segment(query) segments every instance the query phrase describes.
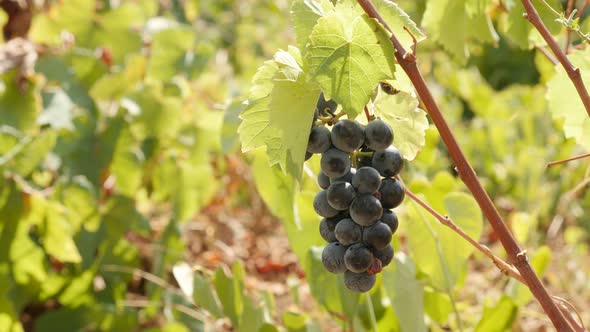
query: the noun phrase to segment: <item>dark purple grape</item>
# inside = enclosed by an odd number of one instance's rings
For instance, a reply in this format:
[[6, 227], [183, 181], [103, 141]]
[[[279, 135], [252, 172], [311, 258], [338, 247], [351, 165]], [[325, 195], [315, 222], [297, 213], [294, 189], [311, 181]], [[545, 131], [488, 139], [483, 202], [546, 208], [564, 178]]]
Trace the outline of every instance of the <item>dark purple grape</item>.
[[356, 168], [351, 167], [348, 173], [340, 177], [335, 178], [331, 178], [330, 181], [332, 183], [340, 181], [342, 181], [350, 183], [352, 182], [352, 179], [357, 170]]
[[350, 207], [350, 214], [352, 219], [358, 224], [362, 226], [369, 226], [373, 224], [381, 217], [383, 209], [381, 204], [379, 200], [372, 195], [368, 194], [357, 195], [356, 199], [352, 203]]
[[335, 227], [331, 227], [333, 228], [331, 230], [330, 223], [327, 218], [323, 218], [320, 224], [319, 228], [320, 234], [325, 241], [329, 243], [338, 241], [336, 237], [335, 236]]
[[404, 188], [400, 181], [392, 178], [387, 178], [382, 180], [381, 186], [379, 190], [381, 196], [380, 200], [383, 208], [387, 209], [391, 209], [396, 207], [400, 205], [403, 200], [405, 196]]
[[342, 151], [335, 148], [331, 148], [322, 154], [321, 159], [321, 169], [325, 174], [331, 178], [335, 178], [343, 176], [349, 172], [351, 165], [351, 161], [348, 154]]
[[351, 271], [346, 271], [344, 274], [344, 281], [345, 285], [349, 290], [360, 293], [368, 292], [375, 284], [376, 280], [376, 275], [372, 274], [372, 275], [365, 272], [359, 273], [355, 273]]
[[392, 245], [390, 244], [383, 249], [381, 250], [373, 250], [374, 257], [382, 262], [382, 266], [384, 267], [390, 264], [392, 260], [394, 255], [394, 251]]
[[321, 188], [325, 190], [326, 188], [327, 190], [330, 185], [330, 179], [327, 175], [320, 171], [317, 177], [317, 182], [320, 187]]
[[365, 128], [365, 144], [371, 149], [378, 151], [384, 151], [392, 144], [394, 136], [392, 128], [386, 123], [379, 119], [370, 122]]
[[332, 100], [327, 100], [326, 102], [323, 92], [320, 95], [316, 104], [316, 113], [325, 117], [336, 113], [337, 108], [338, 104], [334, 101]]
[[392, 177], [396, 175], [400, 172], [403, 167], [403, 159], [401, 154], [397, 148], [391, 146], [384, 151], [379, 152], [375, 152], [372, 159], [372, 166], [384, 177]]
[[324, 266], [329, 272], [336, 273], [343, 273], [347, 270], [346, 266], [344, 262], [344, 258], [347, 248], [336, 241], [327, 245], [324, 249], [322, 253], [322, 262]]
[[328, 203], [327, 198], [327, 193], [324, 189], [317, 194], [314, 199], [313, 204], [314, 209], [318, 215], [322, 216], [327, 218], [336, 216], [340, 211], [334, 208]]
[[344, 256], [344, 261], [346, 266], [350, 271], [358, 273], [365, 272], [369, 267], [374, 259], [373, 255], [370, 250], [366, 245], [361, 243], [357, 243], [348, 247]]
[[364, 141], [364, 130], [358, 122], [352, 120], [344, 119], [337, 122], [332, 129], [331, 134], [331, 139], [334, 146], [343, 151], [350, 153], [360, 148]]
[[389, 245], [392, 239], [392, 234], [391, 230], [388, 225], [378, 220], [374, 225], [364, 228], [362, 237], [364, 242], [368, 244], [374, 248], [378, 250], [383, 249]]
[[399, 223], [397, 216], [394, 211], [388, 210], [384, 210], [380, 220], [382, 222], [389, 226], [390, 229], [392, 234], [395, 234], [396, 230], [398, 229]]
[[352, 184], [358, 193], [367, 194], [372, 194], [378, 191], [381, 183], [381, 177], [378, 171], [371, 167], [360, 167], [352, 178]]
[[350, 183], [342, 181], [338, 181], [331, 184], [327, 191], [327, 199], [329, 204], [334, 208], [340, 210], [345, 210], [349, 208], [352, 202], [356, 196], [356, 192]]
[[362, 228], [351, 219], [342, 219], [336, 226], [334, 232], [335, 237], [341, 244], [345, 245], [349, 245], [360, 242], [362, 237]]
[[322, 153], [329, 149], [331, 145], [330, 130], [322, 125], [317, 126], [313, 126], [311, 129], [308, 142], [307, 152], [316, 153]]

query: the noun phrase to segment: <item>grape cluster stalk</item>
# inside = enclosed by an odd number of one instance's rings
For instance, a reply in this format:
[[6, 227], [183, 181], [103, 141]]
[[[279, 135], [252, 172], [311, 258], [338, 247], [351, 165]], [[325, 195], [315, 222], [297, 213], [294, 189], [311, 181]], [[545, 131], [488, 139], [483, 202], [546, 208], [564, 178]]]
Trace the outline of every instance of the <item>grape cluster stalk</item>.
[[[321, 94], [316, 107], [316, 114], [309, 137], [306, 160], [314, 154], [321, 154], [321, 170], [316, 180], [322, 190], [314, 198], [313, 206], [316, 213], [322, 217], [319, 228], [322, 237], [328, 244], [322, 252], [322, 263], [329, 272], [338, 274], [343, 273], [345, 286], [352, 291], [361, 293], [369, 291], [376, 283], [376, 274], [392, 262], [394, 251], [391, 241], [399, 223], [396, 213], [392, 210], [401, 204], [405, 196], [404, 186], [395, 178], [403, 167], [403, 158], [398, 149], [392, 145], [394, 134], [392, 128], [380, 119], [373, 119], [365, 126], [351, 119], [340, 119], [334, 115], [337, 104], [330, 100], [326, 101]], [[332, 129], [327, 128], [327, 124], [332, 125]]]

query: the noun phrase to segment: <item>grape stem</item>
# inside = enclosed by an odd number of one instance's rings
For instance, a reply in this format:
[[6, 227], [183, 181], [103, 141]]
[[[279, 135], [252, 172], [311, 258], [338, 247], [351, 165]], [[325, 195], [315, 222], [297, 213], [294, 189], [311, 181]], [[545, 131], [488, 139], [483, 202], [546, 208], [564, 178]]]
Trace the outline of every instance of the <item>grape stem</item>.
[[[390, 32], [390, 40], [395, 50], [394, 56], [399, 64], [410, 79], [438, 131], [452, 158], [457, 167], [460, 177], [472, 194], [487, 219], [496, 233], [507, 253], [510, 261], [517, 269], [531, 291], [557, 330], [570, 332], [575, 330], [553, 299], [530, 264], [527, 256], [509, 230], [484, 188], [471, 165], [465, 155], [437, 104], [417, 65], [415, 57], [403, 57], [407, 53], [403, 46], [378, 12], [371, 0], [356, 0], [368, 16], [379, 21], [382, 26]], [[590, 97], [588, 97], [588, 111], [590, 115]], [[579, 78], [579, 69], [577, 73]]]
[[590, 153], [586, 154], [585, 154], [561, 160], [550, 162], [546, 165], [546, 168], [549, 168], [554, 166], [572, 161], [581, 159], [585, 158], [590, 157]]
[[369, 122], [370, 122], [374, 120], [375, 118], [375, 116], [370, 114], [369, 110], [367, 106], [365, 106], [364, 109], [364, 113], [366, 117], [368, 123]]
[[445, 215], [440, 214], [406, 187], [405, 189], [406, 195], [418, 204], [428, 212], [443, 225], [448, 227], [471, 244], [478, 250], [493, 261], [493, 262], [504, 275], [511, 277], [526, 285], [526, 283], [516, 268], [512, 265], [503, 260], [497, 256], [486, 246], [478, 242], [469, 235], [463, 229], [453, 222], [451, 218]]
[[[406, 187], [405, 192], [408, 197], [414, 201], [428, 212], [443, 225], [448, 227], [472, 245], [479, 251], [492, 260], [494, 264], [503, 274], [518, 281], [526, 286], [527, 284], [519, 272], [515, 267], [494, 254], [490, 248], [478, 242], [468, 234], [449, 217], [438, 212], [427, 203], [422, 200], [415, 194]], [[582, 326], [569, 315], [569, 311], [576, 313], [580, 323], [583, 322], [579, 314], [573, 305], [564, 299], [557, 296], [552, 296], [553, 299], [561, 304], [563, 304], [561, 308], [566, 318], [571, 324], [577, 328], [577, 331], [585, 331], [585, 328]], [[400, 181], [399, 177], [395, 177]]]
[[551, 50], [555, 55], [565, 70], [570, 79], [574, 85], [578, 93], [588, 115], [590, 118], [590, 96], [581, 77], [581, 73], [579, 68], [574, 66], [567, 57], [565, 53], [561, 49], [540, 17], [540, 16], [530, 0], [521, 0], [526, 12], [525, 18], [530, 22], [541, 35]]
[[318, 125], [326, 124], [330, 125], [334, 125], [338, 120], [346, 114], [344, 111], [342, 111], [334, 115], [331, 112], [329, 116], [325, 116], [319, 115], [317, 117], [318, 119], [315, 124]]

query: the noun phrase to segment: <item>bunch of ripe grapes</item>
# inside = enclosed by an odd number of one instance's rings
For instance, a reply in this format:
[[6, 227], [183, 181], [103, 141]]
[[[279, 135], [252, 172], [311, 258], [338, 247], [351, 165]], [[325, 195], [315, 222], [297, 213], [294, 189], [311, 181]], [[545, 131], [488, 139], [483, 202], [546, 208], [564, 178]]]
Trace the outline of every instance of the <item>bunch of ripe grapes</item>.
[[[374, 286], [377, 274], [392, 261], [394, 253], [391, 243], [392, 237], [398, 227], [398, 219], [395, 213], [391, 210], [401, 204], [405, 196], [404, 187], [395, 177], [403, 167], [402, 155], [392, 144], [394, 135], [391, 126], [379, 119], [374, 119], [365, 126], [355, 121], [347, 119], [335, 119], [334, 112], [337, 105], [332, 101], [325, 101], [321, 94], [316, 109], [316, 116], [310, 133], [307, 150], [307, 159], [313, 154], [321, 154], [321, 171], [318, 176], [317, 181], [322, 190], [315, 197], [313, 204], [316, 213], [323, 218], [319, 227], [321, 235], [329, 244], [323, 249], [322, 262], [326, 269], [333, 273], [344, 273], [344, 281], [347, 288], [356, 292], [367, 292]], [[333, 125], [332, 130], [328, 130], [327, 124]], [[331, 117], [335, 121], [322, 121]]]

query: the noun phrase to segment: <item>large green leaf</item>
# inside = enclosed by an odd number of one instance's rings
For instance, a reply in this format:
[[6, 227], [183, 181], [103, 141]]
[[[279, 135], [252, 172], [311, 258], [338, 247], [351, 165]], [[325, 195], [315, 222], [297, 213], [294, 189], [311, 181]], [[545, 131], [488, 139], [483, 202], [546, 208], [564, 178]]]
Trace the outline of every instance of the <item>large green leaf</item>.
[[[563, 119], [563, 129], [566, 137], [570, 137], [575, 139], [577, 143], [583, 146], [587, 149], [590, 149], [590, 119], [578, 94], [567, 74], [562, 66], [556, 66], [556, 73], [553, 77], [547, 84], [547, 90], [546, 97], [548, 101], [549, 109], [554, 119]], [[573, 64], [580, 69], [583, 81], [587, 88], [590, 86], [590, 50], [576, 51], [567, 56]]]
[[345, 1], [337, 3], [336, 10], [319, 19], [310, 36], [310, 42], [305, 53], [305, 57], [309, 65], [311, 75], [318, 81], [327, 99], [332, 99], [339, 103], [351, 119], [362, 111], [372, 95], [379, 81], [384, 79], [393, 78], [395, 69], [394, 50], [388, 38], [388, 33], [375, 21], [362, 14], [358, 6], [354, 3]]
[[[413, 235], [408, 238], [410, 251], [419, 269], [428, 275], [433, 288], [449, 293], [461, 281], [465, 273], [466, 261], [474, 249], [468, 242], [463, 240], [451, 229], [441, 224], [415, 203], [407, 204], [409, 217], [412, 222], [406, 223], [408, 233]], [[426, 201], [440, 213], [444, 215], [449, 215], [452, 220], [475, 240], [480, 237], [483, 226], [481, 213], [477, 204], [471, 196], [460, 192], [449, 192], [452, 187], [447, 184], [447, 178], [439, 176], [433, 182], [432, 186], [424, 191]]]
[[473, 3], [477, 0], [429, 0], [423, 17], [422, 24], [428, 32], [428, 35], [437, 42], [455, 58], [460, 63], [464, 63], [470, 54], [467, 42], [470, 38], [480, 42], [496, 42], [498, 38], [491, 22], [487, 16], [485, 9], [485, 3]]
[[222, 269], [218, 269], [215, 274], [213, 281], [216, 291], [223, 306], [223, 311], [230, 319], [234, 327], [239, 328], [239, 320], [243, 311], [244, 288], [243, 281], [243, 271], [241, 266], [239, 263], [235, 263], [232, 270], [233, 274], [231, 277], [225, 274]]
[[[505, 5], [508, 11], [504, 27], [505, 36], [511, 41], [521, 48], [526, 49], [532, 48], [536, 44], [546, 44], [536, 30], [524, 16], [526, 11], [520, 0], [506, 0]], [[559, 0], [544, 0], [548, 5], [539, 0], [532, 0], [533, 5], [539, 14], [543, 22], [553, 34], [557, 34], [562, 28], [561, 24], [555, 21], [558, 17], [546, 6], [550, 6], [555, 10], [559, 12], [562, 7]]]
[[32, 173], [39, 165], [51, 150], [53, 149], [57, 139], [57, 135], [55, 131], [51, 130], [46, 130], [34, 137], [27, 137], [21, 140], [17, 146], [16, 146], [5, 155], [0, 157], [0, 167], [4, 166], [11, 171], [24, 177], [26, 177]]
[[517, 306], [510, 297], [504, 295], [496, 304], [495, 306], [485, 306], [482, 318], [477, 325], [475, 331], [478, 332], [495, 332], [510, 331], [512, 324], [516, 317], [517, 311]]
[[65, 215], [60, 212], [60, 207], [54, 204], [48, 204], [47, 203], [45, 222], [44, 245], [47, 253], [57, 259], [58, 261], [66, 263], [77, 263], [81, 262], [81, 257], [79, 252], [73, 239], [74, 234], [74, 230], [71, 224], [65, 219]]
[[266, 156], [261, 151], [257, 151], [252, 166], [254, 176], [258, 192], [268, 207], [272, 214], [278, 217], [282, 222], [285, 227], [291, 248], [297, 257], [300, 264], [304, 267], [309, 258], [308, 253], [310, 247], [324, 243], [319, 234], [318, 230], [320, 219], [315, 212], [312, 205], [315, 193], [307, 190], [296, 192], [294, 180], [291, 176], [285, 174], [276, 166], [269, 168]]
[[150, 12], [146, 11], [146, 7], [136, 3], [125, 3], [108, 11], [98, 12], [98, 7], [95, 0], [74, 0], [54, 5], [48, 11], [36, 16], [31, 29], [31, 35], [33, 40], [44, 43], [55, 44], [60, 42], [64, 31], [71, 32], [76, 39], [78, 46], [91, 48], [102, 47], [107, 47], [116, 62], [121, 62], [126, 55], [139, 51], [142, 46], [142, 40], [138, 28], [142, 26]]
[[393, 145], [399, 149], [405, 159], [409, 160], [413, 160], [424, 145], [425, 141], [425, 132], [429, 125], [425, 112], [418, 108], [418, 100], [405, 92], [401, 92], [393, 95], [383, 93], [379, 94], [374, 104], [374, 112], [392, 127], [394, 134], [394, 140]]
[[18, 71], [14, 70], [0, 76], [0, 125], [8, 125], [28, 134], [34, 132], [36, 128], [36, 118], [41, 109], [41, 99], [36, 82], [31, 80], [18, 83], [20, 82]]
[[396, 254], [392, 263], [393, 268], [383, 270], [383, 284], [393, 303], [393, 306], [403, 332], [425, 332], [427, 329], [424, 320], [424, 291], [423, 286], [416, 276], [417, 271], [414, 263], [409, 257], [402, 253]]
[[297, 0], [292, 2], [291, 13], [295, 34], [298, 46], [301, 49], [305, 49], [314, 26], [318, 19], [335, 10], [333, 4], [328, 0]]
[[164, 80], [169, 79], [177, 74], [189, 71], [192, 64], [189, 60], [188, 52], [194, 47], [195, 41], [195, 35], [189, 26], [180, 26], [156, 32], [153, 37], [152, 53], [148, 64], [147, 77], [159, 80]]
[[203, 307], [205, 309], [211, 314], [216, 317], [222, 317], [221, 306], [219, 300], [210, 282], [199, 273], [194, 273], [193, 286], [193, 294], [192, 298], [196, 305]]
[[[424, 40], [425, 36], [411, 19], [408, 14], [403, 11], [397, 3], [387, 0], [375, 0], [374, 4], [384, 20], [391, 30], [391, 31], [402, 44], [407, 51], [410, 51], [414, 43], [412, 36], [416, 39], [417, 42]], [[403, 28], [406, 27], [411, 33], [411, 35]]]
[[316, 85], [309, 81], [301, 66], [299, 51], [293, 47], [289, 47], [289, 51], [280, 51], [275, 54], [275, 60], [266, 62], [259, 70], [254, 78], [246, 109], [241, 114], [242, 122], [238, 130], [242, 144], [242, 152], [266, 146], [270, 165], [279, 164], [284, 172], [291, 174], [297, 179], [301, 178], [302, 165], [305, 158], [306, 144], [311, 126], [316, 102], [320, 92]]
[[126, 105], [128, 109], [136, 118], [131, 126], [140, 137], [155, 137], [161, 139], [170, 139], [176, 135], [181, 126], [183, 117], [181, 100], [179, 98], [167, 97], [163, 95], [163, 86], [159, 81], [144, 85], [144, 86], [128, 97]]

